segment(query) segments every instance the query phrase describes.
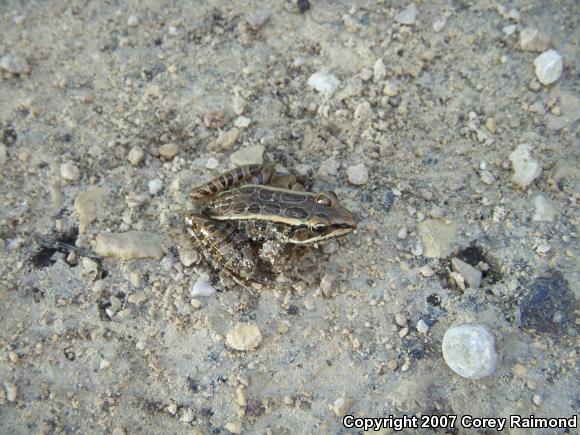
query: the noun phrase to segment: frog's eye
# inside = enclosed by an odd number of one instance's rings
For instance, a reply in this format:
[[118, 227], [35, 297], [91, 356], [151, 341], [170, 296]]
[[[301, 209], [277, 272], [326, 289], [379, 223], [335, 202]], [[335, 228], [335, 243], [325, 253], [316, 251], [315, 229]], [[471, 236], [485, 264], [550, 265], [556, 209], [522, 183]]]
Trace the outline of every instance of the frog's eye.
[[329, 207], [333, 206], [337, 201], [337, 197], [335, 193], [327, 191], [323, 191], [318, 194], [316, 198], [316, 202], [321, 205], [323, 205]]
[[327, 223], [323, 222], [317, 222], [310, 225], [309, 229], [312, 234], [319, 236], [323, 236], [329, 233], [330, 229], [330, 227]]

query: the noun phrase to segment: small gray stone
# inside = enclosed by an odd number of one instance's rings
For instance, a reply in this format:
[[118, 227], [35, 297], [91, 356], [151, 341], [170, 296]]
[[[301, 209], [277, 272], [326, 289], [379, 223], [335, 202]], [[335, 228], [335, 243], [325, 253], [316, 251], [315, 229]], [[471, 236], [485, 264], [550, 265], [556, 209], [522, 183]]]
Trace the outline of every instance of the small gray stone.
[[87, 226], [97, 219], [101, 220], [105, 218], [107, 214], [108, 202], [108, 196], [106, 192], [99, 188], [96, 187], [80, 193], [76, 196], [74, 207], [79, 220], [79, 231], [81, 234], [86, 232]]
[[502, 31], [508, 36], [510, 36], [515, 33], [517, 29], [517, 25], [513, 24], [511, 25], [509, 25], [502, 28]]
[[329, 96], [333, 94], [340, 85], [340, 80], [336, 76], [326, 71], [322, 70], [313, 74], [312, 74], [308, 80], [308, 85], [310, 86], [320, 93]]
[[472, 266], [465, 262], [455, 257], [451, 259], [452, 269], [463, 277], [464, 281], [469, 287], [474, 288], [479, 288], [481, 284], [482, 278], [482, 272], [476, 269]]
[[319, 181], [332, 182], [336, 180], [339, 164], [334, 157], [331, 157], [324, 161], [323, 161], [317, 172], [316, 177]]
[[240, 129], [234, 127], [229, 130], [221, 133], [218, 137], [215, 142], [216, 147], [223, 150], [228, 149], [236, 142], [240, 134]]
[[321, 279], [320, 283], [320, 287], [322, 294], [326, 297], [332, 297], [333, 293], [336, 288], [337, 276], [334, 274], [329, 273], [325, 273]]
[[545, 51], [548, 47], [550, 42], [550, 38], [546, 35], [541, 33], [537, 30], [532, 28], [525, 28], [520, 32], [519, 39], [519, 45], [521, 50], [531, 52], [541, 52]]
[[139, 23], [138, 17], [137, 17], [134, 15], [130, 15], [127, 22], [128, 27], [136, 27]]
[[524, 189], [536, 179], [540, 176], [542, 169], [538, 161], [533, 158], [531, 154], [532, 148], [530, 144], [521, 144], [510, 154], [509, 159], [512, 163], [514, 173], [512, 180], [514, 183]]
[[399, 312], [395, 314], [395, 322], [397, 325], [401, 327], [405, 327], [407, 324], [407, 317], [402, 313]]
[[60, 166], [60, 170], [61, 176], [64, 179], [68, 181], [76, 181], [80, 179], [80, 171], [78, 167], [71, 162], [65, 162]]
[[363, 185], [367, 183], [369, 176], [368, 171], [364, 164], [361, 163], [347, 168], [347, 174], [349, 182], [354, 185]]
[[1, 68], [13, 74], [24, 74], [30, 72], [30, 66], [25, 58], [15, 54], [7, 54], [0, 59], [0, 68]]
[[106, 257], [112, 257], [124, 260], [141, 259], [147, 258], [160, 259], [163, 257], [162, 242], [162, 236], [156, 233], [137, 231], [131, 231], [123, 233], [101, 233], [97, 235], [94, 249], [97, 254]]
[[458, 233], [457, 225], [452, 222], [449, 223], [436, 219], [422, 221], [418, 226], [418, 232], [424, 247], [424, 256], [432, 258], [443, 258], [449, 256]]
[[559, 79], [563, 70], [563, 63], [562, 58], [559, 53], [554, 50], [548, 50], [537, 57], [534, 61], [536, 75], [541, 83], [545, 85], [548, 85], [553, 83]]
[[163, 185], [161, 180], [157, 178], [152, 180], [148, 183], [148, 188], [151, 195], [155, 195], [161, 191]]
[[341, 417], [347, 415], [351, 408], [354, 402], [350, 399], [343, 396], [336, 399], [331, 407], [336, 416]]
[[384, 63], [382, 59], [378, 58], [374, 65], [374, 69], [373, 78], [375, 82], [378, 82], [382, 80], [386, 77], [387, 71]]
[[4, 387], [6, 394], [6, 399], [10, 402], [14, 402], [17, 400], [18, 396], [18, 386], [12, 383], [6, 382], [5, 384], [4, 382]]
[[248, 24], [252, 30], [257, 31], [261, 29], [264, 25], [270, 18], [270, 12], [266, 10], [262, 9], [258, 9], [248, 15], [247, 20]]
[[242, 148], [231, 154], [230, 161], [233, 165], [238, 166], [246, 165], [251, 164], [256, 164], [260, 165], [263, 164], [264, 145], [255, 145], [248, 147]]
[[399, 24], [408, 25], [412, 25], [415, 23], [417, 15], [417, 9], [414, 3], [411, 3], [403, 10], [396, 14], [395, 19]]
[[476, 324], [464, 324], [450, 327], [445, 333], [442, 343], [442, 349], [443, 357], [448, 366], [456, 373], [465, 378], [472, 379], [480, 379], [490, 375], [495, 371], [497, 364], [497, 356], [494, 337], [485, 326]]
[[425, 335], [428, 333], [429, 329], [429, 325], [422, 319], [421, 319], [417, 322], [417, 326], [416, 327], [418, 332], [424, 335]]
[[555, 215], [555, 210], [553, 205], [542, 195], [538, 195], [534, 198], [534, 202], [535, 210], [532, 219], [533, 221], [544, 222], [553, 222]]
[[206, 297], [211, 296], [216, 293], [216, 289], [207, 282], [202, 280], [197, 280], [195, 283], [190, 293], [190, 296], [195, 298], [198, 297]]

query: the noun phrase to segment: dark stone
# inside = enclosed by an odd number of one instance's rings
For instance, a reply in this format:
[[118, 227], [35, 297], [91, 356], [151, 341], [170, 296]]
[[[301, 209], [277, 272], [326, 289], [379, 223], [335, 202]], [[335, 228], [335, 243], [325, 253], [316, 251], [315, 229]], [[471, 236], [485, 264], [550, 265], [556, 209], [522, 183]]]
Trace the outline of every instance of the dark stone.
[[298, 0], [297, 2], [297, 6], [301, 14], [302, 13], [303, 13], [310, 9], [310, 4], [309, 0]]
[[521, 299], [519, 306], [521, 317], [521, 326], [530, 329], [534, 329], [538, 332], [552, 334], [558, 336], [566, 331], [566, 325], [573, 321], [573, 312], [577, 304], [573, 293], [570, 289], [568, 283], [559, 271], [550, 270], [543, 276], [536, 278], [531, 284], [527, 286], [527, 291]]
[[4, 145], [9, 146], [13, 145], [16, 141], [18, 136], [16, 130], [9, 126], [2, 131], [1, 136], [1, 141]]

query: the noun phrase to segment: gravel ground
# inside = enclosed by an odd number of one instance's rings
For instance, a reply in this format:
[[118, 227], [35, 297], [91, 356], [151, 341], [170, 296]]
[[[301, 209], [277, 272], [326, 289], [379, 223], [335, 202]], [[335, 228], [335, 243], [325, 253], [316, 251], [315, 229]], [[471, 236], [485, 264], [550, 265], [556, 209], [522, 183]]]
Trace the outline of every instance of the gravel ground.
[[[234, 2], [219, 0], [192, 2], [17, 2], [0, 2], [0, 331], [0, 432], [5, 433], [358, 433], [342, 426], [342, 415], [371, 416], [444, 414], [505, 417], [511, 414], [570, 417], [578, 412], [578, 237], [580, 81], [580, 8], [577, 0], [496, 2], [477, 0], [323, 2], [311, 1]], [[341, 203], [357, 215], [358, 229], [343, 239], [307, 251], [292, 264], [297, 276], [292, 289], [264, 288], [257, 297], [231, 283], [201, 262], [184, 229], [183, 214], [191, 208], [188, 190], [237, 164], [276, 161], [281, 172], [292, 173], [309, 191], [335, 190]], [[498, 364], [482, 379], [466, 379], [448, 368], [440, 345], [447, 328], [464, 323], [484, 325], [494, 338]]]

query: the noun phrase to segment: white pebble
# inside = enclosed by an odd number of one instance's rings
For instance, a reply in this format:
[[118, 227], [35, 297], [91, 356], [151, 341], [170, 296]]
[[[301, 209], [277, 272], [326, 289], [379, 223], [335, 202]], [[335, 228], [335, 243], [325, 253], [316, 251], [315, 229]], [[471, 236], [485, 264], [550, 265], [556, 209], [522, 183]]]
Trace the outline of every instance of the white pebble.
[[405, 240], [407, 237], [407, 231], [406, 227], [404, 227], [400, 229], [397, 234], [398, 239], [403, 240]]
[[162, 189], [162, 181], [159, 179], [154, 179], [149, 182], [148, 187], [150, 194], [155, 195], [161, 191]]
[[374, 71], [373, 78], [375, 82], [381, 81], [382, 80], [386, 77], [387, 71], [384, 63], [382, 59], [378, 58], [374, 65]]
[[417, 325], [416, 327], [418, 332], [424, 335], [426, 335], [427, 334], [429, 330], [429, 326], [424, 320], [420, 319], [417, 323]]
[[451, 259], [452, 270], [460, 274], [464, 281], [469, 287], [474, 288], [478, 288], [481, 286], [482, 276], [482, 272], [476, 269], [472, 266], [465, 262], [455, 257]]
[[545, 85], [548, 85], [553, 83], [559, 79], [563, 70], [563, 63], [562, 58], [559, 53], [554, 50], [548, 50], [537, 57], [534, 61], [536, 75], [541, 83]]
[[340, 85], [340, 81], [337, 77], [330, 73], [326, 71], [322, 70], [311, 75], [307, 82], [309, 86], [310, 86], [320, 93], [329, 96], [333, 94]]
[[510, 25], [503, 27], [502, 31], [508, 36], [510, 36], [515, 33], [517, 29], [517, 25], [513, 24], [511, 25]]
[[434, 32], [438, 33], [444, 29], [446, 23], [446, 19], [437, 19], [433, 24], [432, 28]]
[[360, 163], [359, 165], [350, 166], [347, 170], [347, 174], [349, 182], [354, 185], [363, 185], [367, 183], [369, 176], [368, 171], [364, 164]]
[[400, 24], [407, 25], [414, 25], [417, 15], [417, 9], [414, 3], [409, 4], [404, 10], [400, 11], [395, 17], [395, 21]]
[[264, 145], [255, 145], [239, 149], [230, 155], [230, 161], [233, 165], [237, 166], [241, 166], [251, 164], [256, 164], [260, 165], [263, 164]]
[[80, 171], [78, 167], [72, 163], [70, 162], [66, 162], [61, 165], [60, 168], [61, 177], [66, 180], [71, 181], [75, 181], [79, 179], [80, 177]]
[[514, 183], [522, 188], [525, 188], [540, 176], [542, 169], [538, 161], [533, 158], [531, 154], [532, 148], [530, 144], [521, 144], [510, 154], [509, 159], [512, 163], [514, 173], [512, 180]]
[[216, 289], [207, 282], [199, 280], [194, 285], [190, 293], [190, 297], [207, 297], [212, 295], [216, 293]]
[[403, 327], [405, 327], [407, 324], [407, 318], [404, 314], [399, 312], [395, 314], [395, 322], [398, 326]]
[[206, 169], [212, 170], [216, 169], [219, 165], [219, 161], [213, 157], [210, 157], [205, 165]]
[[6, 399], [10, 402], [14, 402], [17, 400], [18, 396], [18, 386], [12, 383], [6, 382], [5, 384], [4, 382], [4, 387], [6, 394]]
[[139, 22], [138, 18], [134, 15], [130, 15], [128, 19], [127, 24], [130, 27], [136, 27], [139, 23]]
[[490, 375], [495, 371], [497, 364], [497, 356], [494, 337], [485, 326], [476, 324], [464, 324], [450, 327], [445, 333], [442, 343], [442, 347], [443, 357], [448, 366], [456, 373], [465, 378], [472, 379], [480, 379]]

